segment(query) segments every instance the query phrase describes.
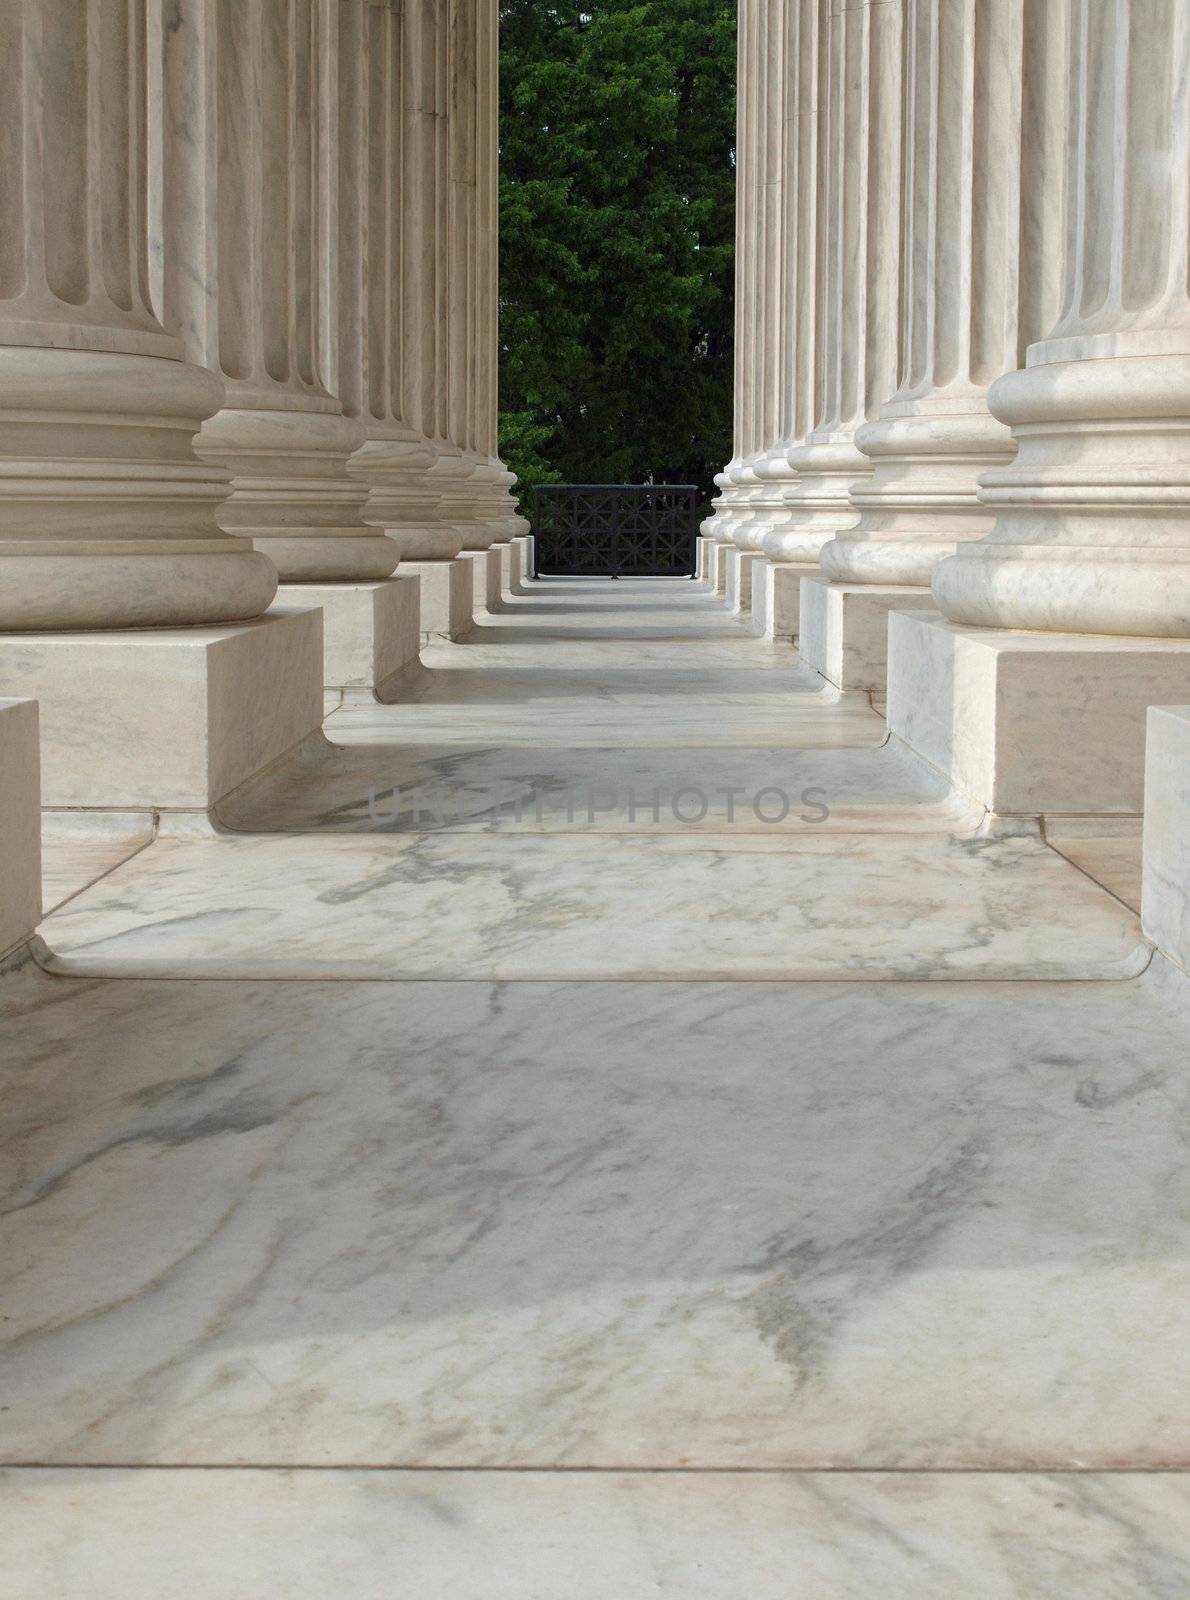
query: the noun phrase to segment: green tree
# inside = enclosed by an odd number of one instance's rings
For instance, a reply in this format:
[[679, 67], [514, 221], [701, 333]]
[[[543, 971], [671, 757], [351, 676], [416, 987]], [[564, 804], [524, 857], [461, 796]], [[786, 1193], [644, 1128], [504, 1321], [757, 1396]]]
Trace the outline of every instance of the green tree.
[[713, 476], [731, 455], [732, 310], [734, 231], [735, 0], [501, 0], [501, 453], [526, 488], [543, 481], [695, 482], [710, 496]]

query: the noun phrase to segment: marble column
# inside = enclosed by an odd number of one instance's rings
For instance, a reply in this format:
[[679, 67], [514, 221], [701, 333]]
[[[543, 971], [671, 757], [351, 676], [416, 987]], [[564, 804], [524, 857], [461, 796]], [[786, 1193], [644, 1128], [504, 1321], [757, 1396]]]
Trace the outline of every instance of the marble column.
[[473, 582], [471, 563], [457, 561], [468, 533], [458, 523], [457, 507], [467, 473], [459, 446], [449, 439], [451, 310], [449, 259], [451, 237], [449, 117], [450, 111], [451, 22], [458, 19], [441, 0], [406, 0], [402, 18], [403, 72], [401, 148], [405, 238], [401, 304], [403, 416], [430, 455], [428, 466], [420, 456], [415, 471], [406, 476], [405, 488], [415, 494], [400, 536], [403, 567], [420, 578], [422, 633], [458, 639], [472, 626]]
[[776, 426], [757, 469], [766, 493], [740, 537], [747, 546], [763, 552], [752, 566], [753, 612], [767, 638], [793, 640], [799, 633], [800, 579], [817, 571], [815, 563], [775, 557], [772, 552], [783, 534], [796, 551], [799, 514], [787, 504], [798, 479], [789, 454], [803, 442], [813, 426], [816, 396], [815, 342], [818, 289], [816, 268], [819, 141], [818, 84], [821, 0], [786, 0], [778, 59], [780, 71], [774, 117], [779, 111], [781, 136], [776, 149], [774, 184], [781, 198], [773, 216], [779, 254], [779, 294], [775, 304], [774, 347], [780, 359], [775, 400]]
[[231, 470], [233, 492], [221, 511], [222, 527], [252, 540], [276, 565], [283, 583], [363, 582], [389, 577], [400, 558], [396, 545], [361, 517], [368, 488], [346, 468], [363, 432], [328, 389], [319, 346], [320, 293], [327, 264], [320, 200], [320, 162], [325, 104], [319, 0], [156, 0], [162, 11], [164, 130], [161, 212], [164, 268], [162, 292], [165, 318], [182, 333], [189, 354], [224, 381], [225, 407], [203, 426], [196, 446], [201, 457]]
[[710, 546], [699, 562], [714, 593], [727, 597], [729, 555], [736, 548], [733, 535], [744, 514], [748, 495], [758, 485], [750, 464], [756, 452], [753, 440], [754, 386], [756, 370], [755, 278], [757, 199], [754, 175], [757, 167], [757, 143], [762, 127], [758, 103], [760, 49], [764, 16], [769, 0], [740, 0], [737, 29], [737, 122], [734, 385], [733, 390], [733, 459], [714, 479], [720, 491], [700, 532]]
[[[788, 452], [798, 477], [786, 494], [788, 524], [765, 539], [765, 553], [778, 562], [816, 563], [823, 544], [858, 517], [849, 493], [852, 483], [872, 469], [855, 442], [856, 431], [876, 414], [895, 386], [901, 174], [901, 0], [882, 5], [821, 7], [816, 41], [819, 170], [817, 188], [815, 418], [803, 443]], [[799, 634], [802, 657], [829, 678], [834, 667], [832, 644], [813, 576], [801, 583]]]
[[1060, 260], [1064, 0], [907, 0], [905, 18], [905, 151], [900, 384], [877, 418], [857, 431], [856, 440], [875, 470], [852, 488], [860, 520], [824, 545], [820, 561], [833, 586], [818, 598], [832, 612], [837, 682], [883, 691], [889, 609], [929, 609], [932, 570], [961, 543], [979, 538], [991, 528], [992, 517], [975, 492], [980, 471], [1010, 461], [1016, 450], [1009, 431], [987, 408], [988, 385], [1017, 363], [1057, 310], [1054, 263]]
[[[322, 234], [326, 242], [320, 288], [321, 365], [327, 385], [363, 439], [348, 463], [348, 471], [366, 490], [362, 521], [385, 532], [399, 552], [406, 517], [420, 533], [419, 473], [423, 478], [434, 456], [403, 417], [403, 261], [407, 207], [401, 167], [402, 63], [401, 10], [396, 0], [320, 0]], [[300, 586], [302, 601], [322, 605], [326, 621], [326, 682], [351, 698], [363, 695], [392, 698], [398, 674], [416, 659], [420, 648], [419, 579], [403, 570], [373, 581]]]
[[[890, 675], [890, 718], [903, 736], [996, 810], [1135, 810], [1140, 808], [1145, 708], [1149, 703], [1190, 699], [1190, 13], [1178, 0], [1071, 0], [1067, 105], [1069, 155], [1062, 311], [1045, 338], [1029, 347], [1025, 366], [1000, 378], [989, 391], [989, 410], [1013, 431], [1016, 459], [983, 474], [978, 495], [995, 524], [982, 540], [964, 544], [935, 570], [932, 589], [946, 620], [903, 628], [893, 646], [896, 692]], [[953, 712], [959, 691], [964, 695], [962, 719]]]
[[[5, 178], [0, 187], [0, 457], [0, 694], [36, 695], [40, 702], [45, 803], [66, 806], [205, 805], [301, 737], [321, 713], [307, 692], [302, 656], [317, 634], [318, 621], [255, 622], [276, 591], [276, 569], [245, 540], [222, 532], [217, 519], [228, 495], [227, 474], [195, 454], [193, 436], [223, 402], [222, 381], [186, 357], [183, 342], [163, 326], [153, 302], [149, 217], [151, 33], [145, 0], [9, 0], [0, 10], [0, 140]], [[258, 706], [236, 706], [228, 670], [255, 673], [264, 697]]]

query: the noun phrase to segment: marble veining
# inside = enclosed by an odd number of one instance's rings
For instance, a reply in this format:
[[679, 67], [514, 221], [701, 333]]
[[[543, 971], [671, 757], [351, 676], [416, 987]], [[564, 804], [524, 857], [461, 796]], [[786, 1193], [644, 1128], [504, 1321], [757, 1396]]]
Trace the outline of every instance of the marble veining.
[[[878, 1594], [888, 1600], [1113, 1600], [1178, 1600], [1190, 1587], [1190, 1483], [1171, 1474], [707, 1474], [399, 1472], [78, 1471], [66, 1469], [0, 1474], [0, 1537], [7, 1551], [10, 1600], [42, 1600], [46, 1592], [106, 1600], [147, 1592], [166, 1600], [253, 1600], [271, 1592], [308, 1600], [390, 1600], [394, 1594], [449, 1595], [452, 1600], [657, 1600], [717, 1600], [742, 1592], [758, 1600], [851, 1600]], [[73, 1538], [60, 1539], [65, 1517]]]
[[1160, 965], [1135, 982], [1107, 984], [493, 985], [389, 985], [75, 981], [23, 967], [0, 989], [4, 1108], [0, 1457], [11, 1463], [669, 1467], [1091, 1468], [1185, 1466], [1190, 1414], [1185, 1308], [1190, 1282], [1186, 1059], [1190, 1018], [1184, 978]]
[[132, 977], [623, 979], [810, 978], [1023, 979], [1130, 977], [1150, 959], [1135, 915], [1038, 839], [913, 834], [821, 834], [808, 821], [799, 833], [655, 835], [568, 833], [497, 835], [456, 832], [161, 839], [42, 923], [55, 972]]

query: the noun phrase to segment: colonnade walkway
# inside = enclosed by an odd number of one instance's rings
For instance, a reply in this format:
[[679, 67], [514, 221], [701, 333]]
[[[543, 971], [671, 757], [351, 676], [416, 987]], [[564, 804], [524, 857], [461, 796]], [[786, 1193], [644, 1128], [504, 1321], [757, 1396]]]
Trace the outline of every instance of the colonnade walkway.
[[1175, 1596], [1190, 1590], [1185, 1463], [1190, 1232], [1185, 1201], [1188, 1007], [1182, 979], [1152, 957], [1138, 926], [1136, 832], [992, 824], [894, 744], [866, 697], [840, 695], [693, 582], [526, 584], [461, 643], [431, 643], [394, 704], [332, 703], [324, 734], [232, 797], [217, 815], [48, 819], [47, 905], [38, 957], [3, 976], [0, 1049], [7, 1058], [0, 1349], [1, 1540], [17, 1595], [154, 1596], [448, 1596], [453, 1600], [849, 1596]]

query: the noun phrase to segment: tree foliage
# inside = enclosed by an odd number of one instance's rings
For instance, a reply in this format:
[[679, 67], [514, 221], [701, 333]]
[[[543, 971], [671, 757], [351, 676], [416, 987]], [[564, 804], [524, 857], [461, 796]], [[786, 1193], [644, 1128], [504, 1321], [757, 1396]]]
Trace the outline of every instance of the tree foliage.
[[709, 494], [712, 477], [731, 455], [732, 295], [734, 235], [735, 2], [726, 0], [501, 0], [501, 454], [526, 487], [542, 481], [696, 482]]

